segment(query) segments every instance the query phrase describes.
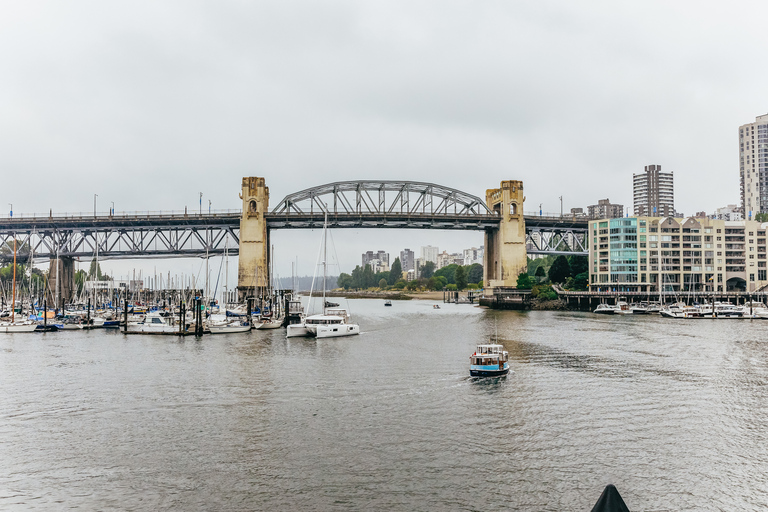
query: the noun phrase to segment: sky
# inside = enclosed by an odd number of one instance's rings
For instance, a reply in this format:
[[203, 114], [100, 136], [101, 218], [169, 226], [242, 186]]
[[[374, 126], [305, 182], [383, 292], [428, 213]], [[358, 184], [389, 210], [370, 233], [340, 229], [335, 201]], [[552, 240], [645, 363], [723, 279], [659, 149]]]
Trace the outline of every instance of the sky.
[[[314, 1], [13, 1], [0, 0], [0, 131], [1, 207], [20, 213], [92, 211], [95, 193], [98, 211], [164, 211], [198, 207], [199, 192], [212, 209], [240, 208], [239, 191], [242, 176], [265, 176], [273, 206], [290, 192], [338, 180], [385, 179], [432, 182], [482, 197], [504, 179], [524, 181], [527, 211], [560, 212], [560, 195], [566, 211], [605, 199], [632, 206], [632, 175], [652, 163], [674, 172], [676, 209], [688, 214], [739, 203], [737, 129], [768, 111], [765, 24], [768, 2], [612, 1]], [[478, 232], [342, 230], [333, 233], [342, 271], [350, 271], [364, 251], [383, 249], [393, 253], [431, 243], [451, 252], [483, 244]], [[289, 275], [291, 260], [311, 274], [320, 240], [318, 232], [277, 232], [273, 236], [280, 275]], [[172, 271], [183, 264], [179, 260], [146, 262], [110, 262], [116, 275], [138, 266]]]

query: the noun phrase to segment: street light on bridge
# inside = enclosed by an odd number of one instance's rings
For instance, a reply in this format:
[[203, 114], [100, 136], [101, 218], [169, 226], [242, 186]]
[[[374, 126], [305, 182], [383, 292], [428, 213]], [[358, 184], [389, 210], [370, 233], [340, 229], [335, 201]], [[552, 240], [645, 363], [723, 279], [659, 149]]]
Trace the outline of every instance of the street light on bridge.
[[13, 207], [12, 203], [9, 203], [10, 207], [10, 218], [12, 218], [13, 214]]
[[96, 194], [94, 194], [94, 217], [96, 217], [96, 198], [99, 196]]

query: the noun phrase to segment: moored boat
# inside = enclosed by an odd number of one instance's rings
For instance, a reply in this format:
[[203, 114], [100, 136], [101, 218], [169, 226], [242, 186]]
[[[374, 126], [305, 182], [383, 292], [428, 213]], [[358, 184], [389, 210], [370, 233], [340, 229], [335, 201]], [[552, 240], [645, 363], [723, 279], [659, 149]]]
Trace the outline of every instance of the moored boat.
[[597, 306], [593, 313], [600, 314], [613, 314], [618, 308], [619, 306], [602, 303]]

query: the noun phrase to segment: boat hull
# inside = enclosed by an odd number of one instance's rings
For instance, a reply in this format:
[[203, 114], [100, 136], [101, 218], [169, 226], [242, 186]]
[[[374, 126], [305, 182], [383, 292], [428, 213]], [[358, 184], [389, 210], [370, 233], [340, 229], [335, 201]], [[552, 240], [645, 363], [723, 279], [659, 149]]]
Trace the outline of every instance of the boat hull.
[[29, 332], [33, 332], [37, 329], [37, 324], [17, 324], [19, 325], [11, 324], [5, 325], [0, 325], [0, 333], [14, 333]]
[[238, 333], [247, 332], [251, 330], [251, 326], [247, 325], [246, 326], [236, 325], [219, 326], [211, 325], [209, 328], [211, 334], [223, 334]]
[[287, 337], [308, 337], [312, 335], [306, 328], [303, 324], [292, 324], [287, 326]]
[[335, 325], [317, 325], [315, 335], [318, 338], [328, 338], [350, 336], [360, 334], [360, 329], [358, 325], [354, 324], [345, 324]]
[[504, 368], [495, 370], [478, 368], [476, 369], [470, 369], [470, 376], [477, 377], [495, 377], [507, 375], [509, 372], [509, 367], [506, 363]]

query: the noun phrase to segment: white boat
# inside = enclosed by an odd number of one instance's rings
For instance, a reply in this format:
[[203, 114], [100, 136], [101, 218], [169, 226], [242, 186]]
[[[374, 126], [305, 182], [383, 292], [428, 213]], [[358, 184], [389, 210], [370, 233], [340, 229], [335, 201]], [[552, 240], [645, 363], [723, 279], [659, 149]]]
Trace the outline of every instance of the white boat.
[[129, 334], [179, 334], [179, 326], [173, 324], [173, 317], [162, 315], [156, 311], [147, 314], [142, 322], [136, 323], [129, 322], [125, 332]]
[[623, 301], [619, 301], [616, 305], [614, 311], [613, 309], [613, 314], [619, 314], [623, 315], [628, 314], [632, 314], [633, 312], [628, 303]]
[[597, 314], [614, 314], [614, 313], [618, 308], [618, 306], [614, 305], [606, 304], [602, 303], [604, 304], [599, 304], [595, 310], [593, 312]]
[[38, 324], [34, 322], [27, 320], [22, 321], [8, 322], [0, 322], [0, 333], [10, 333], [33, 332], [36, 330]]
[[509, 373], [508, 353], [501, 344], [481, 344], [477, 346], [475, 353], [470, 356], [470, 375], [480, 377], [496, 377], [505, 375]]
[[211, 334], [223, 334], [238, 333], [247, 332], [251, 330], [251, 326], [249, 324], [241, 322], [231, 322], [233, 323], [215, 324], [210, 324], [208, 328]]
[[261, 330], [276, 329], [282, 327], [285, 319], [283, 316], [275, 318], [263, 318], [259, 323], [254, 326], [255, 329]]
[[356, 335], [360, 334], [360, 326], [350, 322], [349, 312], [342, 308], [329, 307], [325, 297], [326, 287], [327, 265], [327, 212], [325, 212], [323, 232], [323, 314], [307, 316], [301, 323], [292, 324], [287, 327], [287, 337], [313, 336], [319, 338], [329, 338]]
[[737, 306], [728, 302], [714, 302], [714, 315], [716, 318], [733, 319], [749, 318], [747, 314], [746, 316], [744, 310], [741, 306]]
[[660, 314], [665, 317], [670, 318], [685, 318], [685, 309], [687, 306], [683, 303], [672, 303], [674, 304], [664, 305], [661, 309]]

